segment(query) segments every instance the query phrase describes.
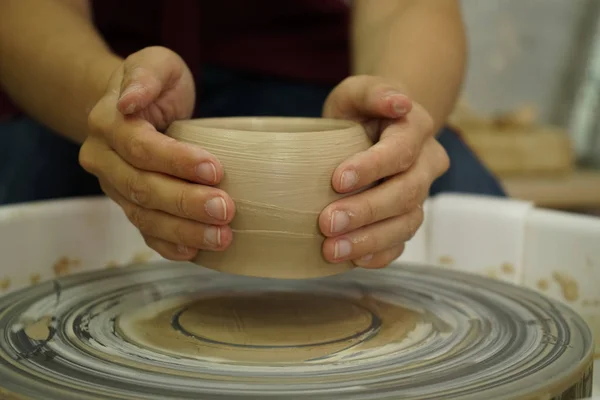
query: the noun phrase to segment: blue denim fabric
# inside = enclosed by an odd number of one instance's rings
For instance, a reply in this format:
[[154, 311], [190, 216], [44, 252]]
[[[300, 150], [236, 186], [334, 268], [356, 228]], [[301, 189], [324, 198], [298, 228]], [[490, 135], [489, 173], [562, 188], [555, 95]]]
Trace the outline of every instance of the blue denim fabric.
[[[7, 204], [50, 199], [102, 194], [96, 178], [86, 173], [78, 164], [79, 146], [64, 139], [26, 116], [0, 123], [0, 204]], [[206, 68], [202, 75], [204, 84], [199, 90], [199, 101], [195, 117], [214, 117], [240, 115], [249, 116], [271, 115], [276, 116], [302, 116], [313, 117], [321, 115], [321, 106], [332, 87], [292, 82], [211, 68]], [[498, 196], [506, 196], [495, 177], [488, 171], [454, 131], [446, 128], [440, 133], [439, 140], [450, 156], [451, 166], [447, 173], [434, 182], [430, 192], [431, 196], [443, 192], [457, 192]]]

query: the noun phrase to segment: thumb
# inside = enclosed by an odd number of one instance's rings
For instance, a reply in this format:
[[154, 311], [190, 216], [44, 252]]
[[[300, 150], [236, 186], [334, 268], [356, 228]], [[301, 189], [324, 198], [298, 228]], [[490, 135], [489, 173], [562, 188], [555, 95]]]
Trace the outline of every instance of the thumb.
[[166, 88], [172, 87], [183, 74], [184, 63], [175, 52], [163, 48], [148, 48], [133, 54], [125, 60], [123, 67], [123, 76], [120, 87], [119, 99], [117, 103], [118, 110], [125, 115], [134, 114], [144, 109], [154, 102]]
[[396, 87], [380, 77], [360, 75], [347, 78], [335, 87], [331, 92], [324, 103], [323, 116], [327, 118], [346, 118], [361, 121], [368, 118], [385, 118], [394, 119], [402, 117], [409, 113], [413, 106], [412, 101], [401, 87]]

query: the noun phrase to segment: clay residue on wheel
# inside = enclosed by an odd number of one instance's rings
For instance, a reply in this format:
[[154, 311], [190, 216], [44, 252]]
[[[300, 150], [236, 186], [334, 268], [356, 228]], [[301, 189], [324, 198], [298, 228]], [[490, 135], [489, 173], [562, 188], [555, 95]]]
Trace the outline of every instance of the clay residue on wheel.
[[552, 275], [553, 280], [560, 286], [563, 297], [566, 301], [571, 302], [577, 301], [579, 298], [579, 287], [577, 281], [573, 278], [565, 273], [559, 272], [554, 272]]
[[515, 273], [515, 268], [513, 264], [509, 263], [504, 263], [501, 265], [501, 269], [504, 274], [506, 274], [510, 275]]
[[56, 277], [69, 275], [73, 269], [80, 267], [81, 263], [80, 259], [75, 258], [71, 258], [64, 256], [59, 259], [53, 266], [53, 270]]
[[34, 322], [32, 322], [25, 326], [24, 331], [29, 338], [33, 340], [39, 341], [43, 341], [49, 338], [51, 333], [50, 329], [51, 329], [50, 325], [52, 320], [52, 316], [45, 316]]
[[7, 290], [9, 289], [11, 285], [11, 281], [10, 278], [7, 277], [5, 278], [0, 279], [0, 290]]
[[107, 262], [105, 266], [103, 266], [107, 269], [109, 269], [118, 268], [120, 264], [113, 260], [112, 260], [108, 262]]
[[30, 283], [31, 285], [35, 285], [39, 283], [41, 279], [41, 275], [39, 273], [35, 273], [30, 275]]
[[537, 283], [537, 288], [542, 291], [547, 291], [549, 287], [549, 283], [547, 279], [539, 279]]
[[133, 255], [129, 264], [130, 265], [144, 264], [151, 260], [153, 255], [153, 253], [149, 251], [142, 251], [144, 252], [139, 252]]
[[194, 358], [217, 359], [229, 362], [262, 363], [296, 363], [325, 358], [342, 351], [356, 353], [400, 342], [414, 329], [419, 319], [419, 314], [408, 309], [368, 297], [360, 299], [349, 299], [317, 294], [293, 293], [280, 292], [249, 295], [226, 295], [192, 301], [184, 300], [177, 304], [167, 304], [163, 306], [122, 316], [117, 323], [119, 333], [129, 341], [162, 353]]
[[438, 258], [440, 259], [438, 260], [439, 264], [446, 266], [450, 266], [454, 265], [454, 260], [452, 257], [445, 255]]

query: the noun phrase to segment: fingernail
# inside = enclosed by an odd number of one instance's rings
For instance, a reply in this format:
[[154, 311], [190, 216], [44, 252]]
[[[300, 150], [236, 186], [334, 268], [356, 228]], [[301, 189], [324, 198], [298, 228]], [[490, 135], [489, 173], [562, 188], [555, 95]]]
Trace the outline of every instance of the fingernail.
[[353, 170], [347, 170], [343, 172], [341, 176], [340, 181], [341, 190], [348, 190], [354, 187], [358, 181], [358, 174]]
[[144, 87], [138, 84], [131, 84], [123, 91], [119, 99], [120, 100], [124, 98], [128, 95], [135, 92], [140, 91], [141, 88]]
[[216, 182], [217, 178], [216, 168], [215, 167], [213, 163], [207, 162], [203, 162], [197, 166], [197, 173], [200, 178], [200, 179], [204, 180], [208, 182]]
[[351, 253], [352, 247], [351, 243], [347, 240], [343, 239], [337, 241], [334, 248], [334, 258], [336, 259], [340, 259], [346, 257]]
[[349, 216], [347, 212], [341, 211], [334, 211], [332, 214], [330, 229], [331, 233], [337, 233], [342, 231], [348, 227], [350, 222]]
[[204, 239], [205, 243], [211, 246], [218, 247], [219, 247], [221, 243], [220, 234], [220, 227], [210, 226], [205, 229], [204, 234]]
[[409, 111], [403, 103], [411, 100], [408, 97], [402, 93], [395, 91], [389, 91], [384, 96], [385, 99], [392, 99], [392, 109], [394, 113], [398, 116], [403, 116]]
[[221, 220], [227, 220], [227, 206], [226, 202], [223, 198], [219, 197], [215, 197], [206, 202], [205, 209], [208, 215], [214, 218]]
[[177, 251], [182, 254], [189, 254], [191, 251], [192, 250], [188, 247], [184, 245], [178, 245], [177, 247]]
[[393, 101], [392, 105], [394, 112], [397, 116], [404, 116], [407, 112], [408, 111], [407, 108], [406, 108], [398, 102], [397, 101]]
[[364, 256], [359, 258], [358, 261], [361, 262], [368, 262], [372, 260], [373, 256], [373, 254], [368, 254]]
[[125, 114], [129, 115], [134, 113], [136, 109], [136, 104], [134, 103], [132, 103], [125, 109], [124, 114]]

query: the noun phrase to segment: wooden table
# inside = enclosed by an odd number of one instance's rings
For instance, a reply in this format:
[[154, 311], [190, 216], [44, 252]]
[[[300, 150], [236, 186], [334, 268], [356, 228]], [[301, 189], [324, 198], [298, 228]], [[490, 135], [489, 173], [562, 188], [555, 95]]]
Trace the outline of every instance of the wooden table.
[[600, 171], [594, 171], [578, 170], [570, 174], [560, 177], [525, 177], [503, 178], [502, 183], [505, 189], [511, 197], [534, 202], [536, 206], [559, 209], [584, 210], [600, 210]]

